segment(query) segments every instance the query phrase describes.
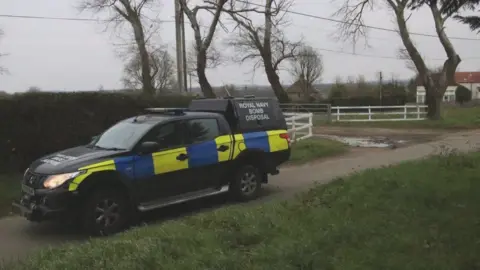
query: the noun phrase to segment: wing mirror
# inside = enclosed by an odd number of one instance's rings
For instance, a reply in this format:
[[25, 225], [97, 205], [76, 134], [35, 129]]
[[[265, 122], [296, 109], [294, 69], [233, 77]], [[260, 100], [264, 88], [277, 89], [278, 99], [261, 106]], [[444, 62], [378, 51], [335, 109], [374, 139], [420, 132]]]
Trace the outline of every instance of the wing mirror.
[[146, 141], [142, 143], [141, 143], [139, 147], [139, 151], [142, 153], [150, 153], [155, 151], [159, 149], [160, 146], [159, 143], [152, 141]]
[[98, 140], [100, 136], [98, 135], [94, 136], [92, 136], [91, 139], [91, 141], [87, 144], [91, 145], [95, 144], [97, 140]]

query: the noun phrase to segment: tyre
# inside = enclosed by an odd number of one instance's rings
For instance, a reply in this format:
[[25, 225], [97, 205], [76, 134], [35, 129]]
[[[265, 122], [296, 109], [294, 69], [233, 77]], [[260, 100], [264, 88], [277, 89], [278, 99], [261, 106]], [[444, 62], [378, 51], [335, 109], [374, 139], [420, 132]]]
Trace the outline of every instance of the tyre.
[[117, 189], [108, 190], [106, 189], [100, 189], [93, 192], [85, 201], [83, 212], [83, 226], [86, 232], [95, 236], [108, 236], [119, 232], [125, 229], [128, 225], [132, 211], [131, 210], [131, 206], [127, 197], [124, 193]]
[[235, 199], [241, 201], [246, 201], [254, 199], [258, 197], [261, 188], [262, 178], [262, 172], [256, 167], [252, 165], [242, 165], [235, 173], [233, 180], [230, 184], [230, 190]]

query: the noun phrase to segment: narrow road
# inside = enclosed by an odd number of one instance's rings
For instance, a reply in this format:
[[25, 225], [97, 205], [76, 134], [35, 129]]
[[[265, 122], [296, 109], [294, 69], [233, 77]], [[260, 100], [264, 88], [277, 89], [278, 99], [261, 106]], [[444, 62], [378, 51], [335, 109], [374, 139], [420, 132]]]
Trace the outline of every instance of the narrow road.
[[[356, 171], [395, 164], [403, 161], [423, 158], [429, 155], [444, 152], [448, 149], [454, 149], [458, 151], [467, 151], [480, 148], [480, 130], [463, 132], [446, 135], [433, 142], [420, 144], [392, 150], [388, 149], [356, 149], [347, 155], [296, 167], [289, 167], [282, 169], [280, 174], [271, 178], [270, 184], [265, 187], [265, 196], [259, 200], [264, 201], [274, 198], [284, 198], [309, 188], [316, 182], [321, 183], [326, 183], [337, 177], [345, 176]], [[85, 236], [80, 235], [68, 227], [56, 224], [31, 224], [19, 217], [0, 219], [0, 261], [20, 258], [37, 248], [55, 245], [68, 242], [86, 240]], [[221, 206], [225, 199], [220, 197], [205, 200], [201, 203], [197, 202], [183, 206], [179, 206], [172, 211], [163, 212], [148, 218], [152, 223], [159, 222], [166, 218], [175, 218], [214, 207]], [[198, 204], [202, 205], [200, 210]]]

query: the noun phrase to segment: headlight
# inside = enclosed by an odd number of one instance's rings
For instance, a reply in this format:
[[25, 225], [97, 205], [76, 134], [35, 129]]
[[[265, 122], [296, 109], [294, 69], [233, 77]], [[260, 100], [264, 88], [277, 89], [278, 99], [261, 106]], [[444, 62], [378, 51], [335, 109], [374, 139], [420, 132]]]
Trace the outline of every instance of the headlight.
[[54, 175], [49, 176], [44, 182], [43, 184], [45, 188], [52, 189], [57, 187], [61, 185], [67, 181], [76, 177], [79, 175], [84, 173], [86, 171], [80, 171], [76, 172], [62, 174]]

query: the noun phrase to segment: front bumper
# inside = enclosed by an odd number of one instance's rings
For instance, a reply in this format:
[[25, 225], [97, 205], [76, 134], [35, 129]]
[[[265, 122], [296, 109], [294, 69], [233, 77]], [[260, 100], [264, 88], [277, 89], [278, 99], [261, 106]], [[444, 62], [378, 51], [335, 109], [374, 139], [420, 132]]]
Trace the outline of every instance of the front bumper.
[[75, 194], [65, 189], [58, 189], [52, 190], [38, 189], [33, 192], [34, 193], [22, 191], [22, 195], [20, 199], [12, 203], [13, 208], [28, 220], [40, 222], [41, 221], [66, 217], [70, 210], [75, 204]]

